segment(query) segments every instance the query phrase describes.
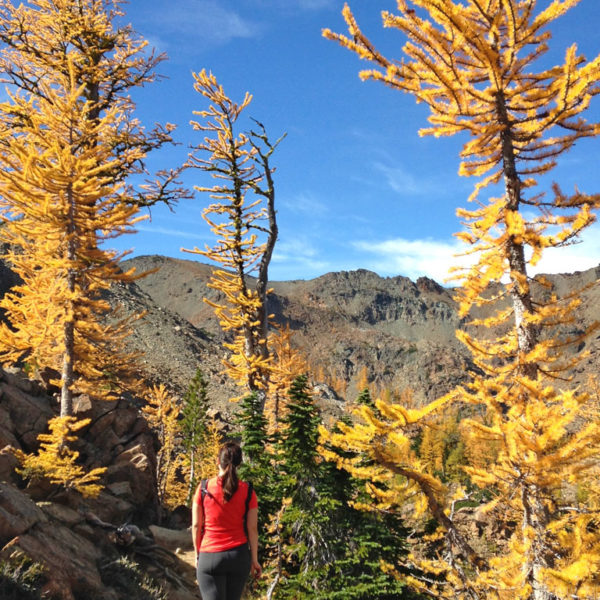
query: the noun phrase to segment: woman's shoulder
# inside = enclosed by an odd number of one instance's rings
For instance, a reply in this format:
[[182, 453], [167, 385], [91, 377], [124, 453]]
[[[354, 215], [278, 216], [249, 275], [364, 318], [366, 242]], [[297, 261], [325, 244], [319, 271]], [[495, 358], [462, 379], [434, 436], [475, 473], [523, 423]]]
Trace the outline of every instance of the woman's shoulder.
[[239, 484], [240, 488], [244, 490], [245, 492], [250, 489], [254, 492], [255, 490], [253, 485], [251, 481], [241, 480], [239, 480]]
[[239, 485], [240, 495], [245, 499], [249, 498], [249, 508], [253, 508], [257, 506], [257, 495], [255, 490], [251, 482], [247, 481], [241, 481], [240, 479]]

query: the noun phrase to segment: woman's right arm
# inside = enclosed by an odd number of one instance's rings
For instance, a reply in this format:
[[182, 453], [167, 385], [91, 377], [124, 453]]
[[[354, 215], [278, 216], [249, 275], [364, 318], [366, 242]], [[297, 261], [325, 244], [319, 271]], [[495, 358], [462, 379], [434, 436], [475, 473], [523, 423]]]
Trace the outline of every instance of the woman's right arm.
[[253, 508], [248, 510], [247, 519], [247, 524], [248, 536], [251, 554], [251, 572], [254, 577], [259, 578], [262, 573], [262, 568], [258, 561], [258, 508]]

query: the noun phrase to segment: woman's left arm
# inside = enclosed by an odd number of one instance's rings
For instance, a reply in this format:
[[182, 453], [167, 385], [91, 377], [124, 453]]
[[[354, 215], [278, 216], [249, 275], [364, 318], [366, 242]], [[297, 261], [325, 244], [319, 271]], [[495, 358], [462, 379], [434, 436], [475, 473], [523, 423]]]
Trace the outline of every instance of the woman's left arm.
[[251, 554], [251, 574], [258, 579], [262, 573], [262, 568], [258, 560], [258, 508], [252, 508], [248, 510], [247, 519], [247, 524], [248, 536]]

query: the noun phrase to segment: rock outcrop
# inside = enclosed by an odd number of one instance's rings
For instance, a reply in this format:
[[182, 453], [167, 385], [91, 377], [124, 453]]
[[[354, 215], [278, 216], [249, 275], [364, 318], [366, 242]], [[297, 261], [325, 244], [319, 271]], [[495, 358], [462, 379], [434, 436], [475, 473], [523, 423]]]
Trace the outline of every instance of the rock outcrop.
[[[40, 595], [61, 600], [119, 600], [156, 597], [183, 600], [198, 600], [193, 565], [193, 555], [185, 544], [185, 539], [192, 540], [189, 531], [160, 530], [160, 539], [155, 539], [149, 527], [159, 521], [155, 477], [156, 463], [155, 440], [138, 409], [123, 399], [110, 402], [91, 402], [86, 398], [79, 398], [75, 404], [78, 418], [90, 418], [90, 424], [81, 432], [77, 449], [86, 469], [107, 465], [103, 491], [95, 498], [84, 498], [76, 492], [64, 492], [42, 480], [21, 479], [13, 449], [31, 452], [37, 449], [37, 435], [46, 431], [48, 420], [56, 415], [58, 406], [54, 399], [46, 395], [39, 384], [13, 373], [1, 371], [0, 378], [0, 562], [10, 565], [27, 561], [40, 567]], [[138, 595], [127, 589], [138, 568], [142, 569], [141, 579], [148, 574], [157, 582], [156, 596]], [[176, 555], [170, 540], [176, 538], [185, 555]]]

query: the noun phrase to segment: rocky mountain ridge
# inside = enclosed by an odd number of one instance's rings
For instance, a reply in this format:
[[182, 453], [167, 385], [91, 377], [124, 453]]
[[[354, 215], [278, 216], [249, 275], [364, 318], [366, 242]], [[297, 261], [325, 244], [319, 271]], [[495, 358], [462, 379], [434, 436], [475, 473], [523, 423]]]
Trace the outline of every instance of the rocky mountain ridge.
[[[272, 292], [269, 297], [269, 310], [278, 324], [290, 324], [294, 342], [315, 369], [325, 373], [329, 383], [336, 381], [346, 385], [345, 398], [354, 398], [358, 392], [356, 385], [361, 372], [365, 367], [370, 382], [380, 388], [398, 392], [410, 387], [418, 401], [431, 400], [465, 379], [466, 373], [472, 366], [469, 352], [455, 337], [455, 330], [466, 326], [459, 317], [452, 291], [425, 277], [414, 282], [405, 277], [381, 277], [371, 271], [331, 272], [315, 279], [271, 282]], [[220, 295], [207, 285], [212, 270], [210, 266], [193, 261], [156, 256], [141, 256], [129, 260], [123, 265], [150, 274], [138, 280], [134, 288], [124, 290], [122, 298], [137, 296], [141, 306], [151, 307], [145, 325], [149, 332], [145, 337], [146, 360], [151, 364], [163, 361], [156, 369], [168, 369], [163, 357], [170, 356], [172, 381], [190, 380], [193, 374], [191, 353], [197, 352], [195, 364], [203, 369], [211, 381], [212, 394], [220, 410], [231, 411], [225, 399], [235, 393], [220, 372], [223, 336], [212, 309], [202, 299], [216, 300]], [[583, 272], [548, 276], [553, 286], [551, 290], [539, 289], [544, 294], [553, 292], [563, 297], [574, 289], [586, 287], [576, 323], [566, 326], [563, 333], [576, 333], [600, 318], [600, 286], [594, 284], [600, 278], [600, 266]], [[577, 381], [582, 381], [588, 373], [597, 372], [600, 361], [600, 335], [585, 342], [590, 353], [575, 374]], [[184, 378], [181, 370], [174, 372], [183, 365], [187, 370]]]

